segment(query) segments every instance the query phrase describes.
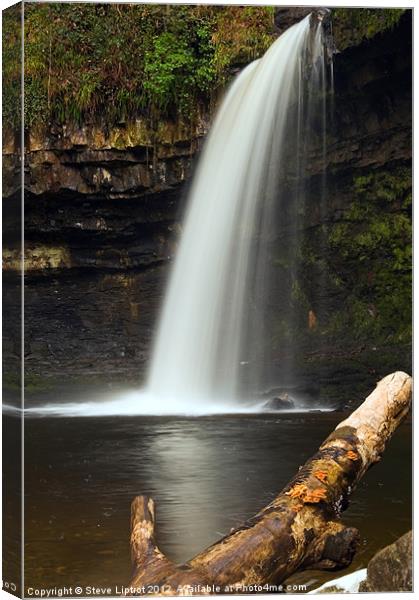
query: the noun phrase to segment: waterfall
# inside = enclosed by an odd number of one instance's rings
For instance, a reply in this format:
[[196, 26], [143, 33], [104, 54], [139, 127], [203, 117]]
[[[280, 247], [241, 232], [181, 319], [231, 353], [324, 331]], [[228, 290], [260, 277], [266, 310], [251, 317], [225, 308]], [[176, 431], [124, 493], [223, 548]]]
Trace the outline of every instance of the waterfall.
[[[316, 12], [287, 30], [275, 41], [262, 58], [249, 64], [234, 80], [223, 101], [206, 140], [190, 190], [182, 235], [170, 276], [153, 349], [151, 364], [145, 389], [126, 393], [116, 398], [95, 398], [82, 403], [54, 404], [26, 410], [36, 413], [76, 415], [161, 414], [202, 414], [258, 411], [263, 403], [258, 395], [274, 371], [281, 379], [280, 384], [288, 384], [293, 378], [298, 347], [292, 333], [297, 321], [293, 300], [300, 270], [301, 215], [310, 199], [304, 184], [313, 139], [321, 140], [316, 155], [325, 160], [326, 96], [326, 48], [321, 14]], [[265, 341], [272, 335], [271, 310], [282, 315], [281, 345], [288, 351], [280, 356], [280, 365], [274, 365]], [[288, 231], [286, 242], [289, 280], [285, 280], [274, 255], [284, 222]]]
[[[324, 95], [325, 59], [321, 22], [313, 28], [309, 16], [280, 35], [262, 58], [251, 63], [236, 77], [219, 110], [205, 144], [188, 198], [188, 208], [179, 247], [170, 278], [156, 337], [147, 387], [147, 392], [159, 402], [185, 403], [218, 402], [236, 403], [252, 390], [243, 386], [242, 371], [250, 371], [254, 382], [259, 381], [264, 357], [247, 359], [260, 344], [260, 337], [266, 328], [263, 324], [263, 297], [269, 284], [267, 249], [280, 180], [286, 170], [282, 162], [290, 159], [296, 161], [294, 177], [298, 188], [304, 166], [301, 156], [307, 130], [304, 126], [312, 107], [304, 108], [304, 96], [312, 93], [313, 83]], [[289, 156], [291, 148], [296, 156]], [[322, 108], [321, 121], [325, 113]]]

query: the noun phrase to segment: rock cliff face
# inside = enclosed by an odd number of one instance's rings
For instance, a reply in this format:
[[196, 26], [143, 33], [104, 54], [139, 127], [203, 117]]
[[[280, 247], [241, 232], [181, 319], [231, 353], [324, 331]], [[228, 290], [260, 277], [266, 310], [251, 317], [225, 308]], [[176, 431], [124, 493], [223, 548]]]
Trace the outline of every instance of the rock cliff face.
[[[150, 352], [151, 342], [170, 264], [180, 232], [185, 193], [197, 156], [211, 119], [211, 110], [201, 106], [193, 127], [184, 123], [163, 122], [155, 125], [139, 120], [134, 123], [122, 123], [111, 129], [86, 124], [83, 128], [70, 127], [37, 129], [28, 132], [25, 179], [25, 223], [26, 301], [25, 314], [27, 382], [37, 384], [51, 378], [96, 378], [102, 381], [142, 381]], [[352, 201], [354, 176], [411, 165], [411, 17], [407, 12], [395, 28], [337, 55], [335, 61], [334, 131], [328, 139], [327, 152], [328, 191], [326, 212], [320, 210], [317, 200], [322, 178], [322, 152], [314, 148], [308, 164], [308, 184], [312, 199], [306, 231], [314, 231], [324, 223], [339, 220]], [[5, 139], [3, 159], [5, 167], [4, 200], [5, 251], [4, 266], [6, 272], [5, 307], [13, 314], [18, 286], [15, 277], [19, 262], [18, 162], [15, 135], [9, 134]], [[307, 383], [321, 380], [327, 388], [336, 377], [336, 364], [326, 367], [331, 353], [336, 359], [336, 348], [330, 347], [324, 362], [312, 359], [315, 342], [309, 341], [303, 348], [302, 374]], [[6, 352], [13, 353], [15, 345], [12, 317], [4, 326]], [[375, 358], [374, 368], [360, 366], [361, 378], [374, 380], [380, 368], [380, 360]], [[342, 300], [337, 291], [327, 300], [330, 314]], [[348, 348], [338, 363], [347, 365], [354, 348]], [[360, 364], [358, 355], [347, 373], [351, 377]], [[402, 364], [394, 364], [394, 368], [406, 368], [407, 353]], [[308, 279], [305, 285], [315, 287], [316, 282]], [[279, 235], [287, 238], [285, 224]]]
[[[184, 123], [160, 122], [154, 131], [147, 122], [141, 120], [115, 127], [108, 131], [97, 126], [73, 127], [56, 127], [52, 130], [38, 129], [28, 132], [27, 141], [25, 188], [25, 227], [28, 251], [26, 257], [28, 270], [88, 267], [125, 268], [149, 265], [167, 257], [167, 237], [179, 206], [179, 189], [190, 177], [192, 161], [208, 128], [208, 114], [203, 112], [192, 128]], [[5, 143], [4, 154], [9, 172], [17, 167], [14, 136], [9, 136]], [[8, 177], [5, 182], [5, 195], [13, 198], [19, 178]], [[6, 254], [5, 268], [15, 268], [13, 251]], [[57, 264], [57, 248], [63, 259]], [[107, 253], [107, 242], [114, 251]], [[38, 258], [40, 252], [44, 258], [40, 264]], [[48, 248], [52, 257], [48, 263]], [[11, 230], [13, 214], [9, 218]]]

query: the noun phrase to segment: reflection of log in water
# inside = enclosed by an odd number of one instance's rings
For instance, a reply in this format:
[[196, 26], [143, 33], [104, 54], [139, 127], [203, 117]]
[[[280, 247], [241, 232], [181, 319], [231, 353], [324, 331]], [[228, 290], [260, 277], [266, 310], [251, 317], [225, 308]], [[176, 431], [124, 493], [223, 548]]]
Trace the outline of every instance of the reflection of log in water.
[[387, 442], [409, 411], [412, 391], [412, 378], [403, 372], [396, 372], [382, 379], [364, 403], [336, 428], [323, 443], [316, 454], [300, 469], [294, 478], [271, 503], [237, 529], [208, 548], [184, 565], [178, 566], [165, 557], [157, 547], [154, 537], [154, 501], [144, 496], [135, 498], [132, 504], [132, 523], [131, 546], [134, 571], [130, 593], [150, 593], [156, 595], [185, 595], [224, 592], [241, 592], [252, 591], [252, 587], [268, 584], [279, 584], [296, 571], [307, 568], [337, 569], [349, 565], [358, 545], [359, 535], [355, 528], [346, 527], [339, 521], [341, 512], [347, 508], [349, 495], [370, 466], [379, 461]]

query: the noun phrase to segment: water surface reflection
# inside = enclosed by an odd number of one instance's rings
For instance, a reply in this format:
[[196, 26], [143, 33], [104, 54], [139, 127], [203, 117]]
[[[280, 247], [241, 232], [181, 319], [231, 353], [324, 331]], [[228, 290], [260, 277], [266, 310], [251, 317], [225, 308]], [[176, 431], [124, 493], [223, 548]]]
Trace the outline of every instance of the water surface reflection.
[[[157, 534], [159, 546], [175, 562], [185, 561], [214, 541], [269, 502], [342, 418], [338, 413], [311, 414], [220, 416], [195, 419], [150, 417], [54, 418], [30, 419], [26, 425], [26, 583], [33, 586], [106, 585], [126, 584], [130, 577], [129, 536], [129, 504], [135, 495], [142, 493], [152, 496], [157, 502]], [[364, 542], [353, 566], [363, 565], [373, 552], [410, 528], [411, 480], [410, 424], [405, 424], [398, 431], [382, 462], [368, 473], [356, 493], [344, 520], [360, 529]]]

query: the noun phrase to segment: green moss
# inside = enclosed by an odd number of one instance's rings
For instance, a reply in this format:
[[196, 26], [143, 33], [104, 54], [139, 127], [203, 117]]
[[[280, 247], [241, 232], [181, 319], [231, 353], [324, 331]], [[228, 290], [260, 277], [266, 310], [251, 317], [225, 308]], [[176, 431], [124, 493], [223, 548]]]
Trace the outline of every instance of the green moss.
[[332, 12], [333, 26], [335, 42], [338, 49], [342, 50], [349, 45], [354, 45], [359, 43], [365, 39], [369, 39], [381, 32], [394, 27], [401, 17], [405, 9], [389, 9], [367, 8], [333, 8]]
[[291, 294], [291, 298], [294, 306], [294, 310], [299, 311], [303, 311], [305, 315], [310, 308], [310, 304], [307, 297], [302, 288], [300, 281], [298, 279], [294, 279], [292, 283]]
[[[384, 365], [384, 348], [407, 348], [411, 342], [411, 310], [412, 278], [411, 169], [406, 166], [378, 171], [372, 171], [352, 179], [352, 201], [337, 221], [328, 218], [325, 225], [306, 228], [302, 234], [299, 253], [293, 255], [295, 263], [286, 244], [277, 247], [273, 266], [281, 271], [282, 295], [272, 314], [271, 347], [276, 349], [297, 343], [320, 365], [331, 366], [331, 357], [326, 348], [333, 348], [338, 366], [342, 361], [339, 352], [353, 355], [355, 362], [362, 351], [362, 361], [366, 364], [365, 352], [370, 352], [372, 369], [376, 367], [378, 353]], [[407, 351], [403, 351], [402, 364], [406, 362]], [[394, 349], [388, 352], [394, 363]], [[310, 313], [314, 318], [310, 326]]]
[[[212, 93], [229, 79], [232, 66], [243, 64], [263, 53], [273, 40], [273, 9], [269, 7], [255, 7], [182, 5], [30, 3], [25, 3], [25, 122], [27, 127], [52, 120], [59, 123], [69, 122], [104, 121], [109, 124], [129, 120], [144, 114], [155, 118], [181, 115], [192, 117], [199, 101], [209, 102]], [[6, 103], [5, 110], [9, 123], [18, 124], [18, 99], [20, 82], [19, 19], [6, 16], [3, 31], [7, 68], [4, 75]]]
[[411, 335], [412, 235], [411, 212], [411, 169], [399, 168], [391, 172], [380, 172], [354, 179], [354, 200], [339, 222], [332, 226], [329, 236], [330, 253], [329, 267], [338, 280], [340, 288], [347, 293], [342, 310], [334, 315], [329, 324], [331, 332], [350, 331], [358, 337], [378, 341], [391, 340], [398, 343], [409, 342]]
[[225, 83], [230, 67], [244, 64], [257, 58], [265, 52], [272, 43], [273, 37], [274, 7], [262, 7], [257, 10], [253, 7], [231, 6], [225, 8], [218, 16], [216, 27], [213, 34], [213, 41], [215, 45], [214, 58], [214, 64], [219, 82]]
[[21, 102], [21, 5], [18, 4], [3, 11], [2, 18], [2, 38], [3, 42], [2, 47], [3, 72], [2, 77], [2, 92], [3, 122], [5, 126], [12, 124], [18, 129], [20, 126], [20, 113], [19, 109]]
[[[51, 389], [52, 385], [46, 378], [36, 374], [30, 373], [25, 373], [24, 384], [26, 393], [32, 393], [46, 391]], [[6, 390], [17, 392], [21, 391], [21, 376], [20, 372], [3, 372], [3, 385]]]
[[3, 372], [2, 379], [2, 384], [4, 389], [16, 392], [21, 390], [21, 378], [20, 371], [14, 372]]

